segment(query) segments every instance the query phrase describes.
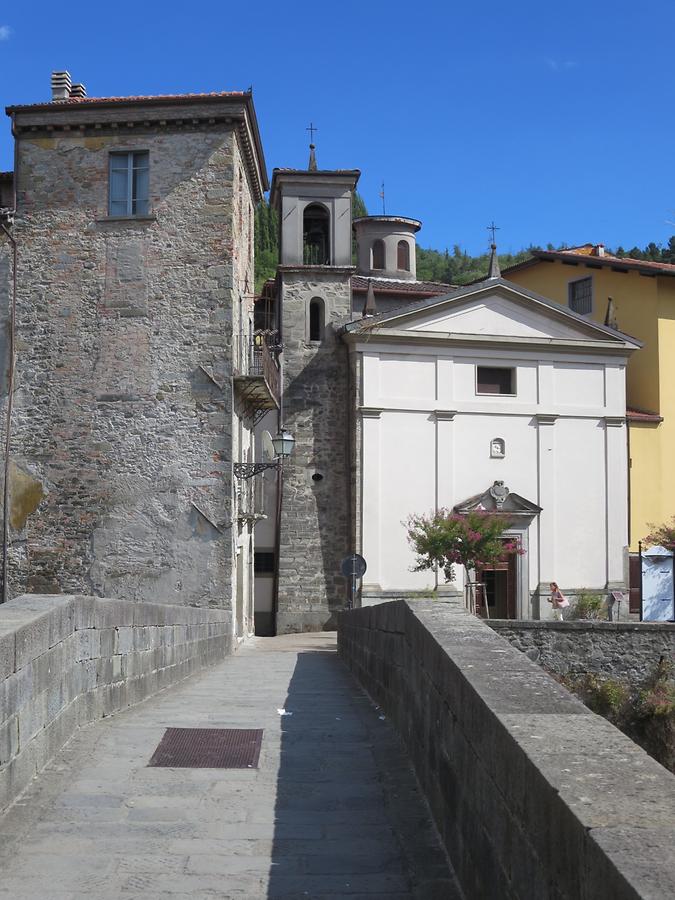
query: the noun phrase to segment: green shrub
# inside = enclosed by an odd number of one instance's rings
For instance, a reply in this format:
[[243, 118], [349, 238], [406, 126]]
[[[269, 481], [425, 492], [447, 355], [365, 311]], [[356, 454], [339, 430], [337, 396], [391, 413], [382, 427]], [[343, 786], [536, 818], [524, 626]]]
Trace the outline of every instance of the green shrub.
[[588, 673], [582, 676], [567, 676], [559, 679], [591, 709], [610, 721], [666, 768], [675, 774], [675, 681], [673, 677], [673, 665], [662, 657], [650, 676], [641, 687], [617, 680]]
[[673, 664], [662, 656], [654, 673], [638, 696], [637, 713], [644, 718], [658, 716], [663, 717], [675, 715], [675, 682], [673, 678]]
[[592, 593], [588, 591], [581, 591], [577, 596], [576, 600], [572, 606], [569, 618], [577, 619], [592, 620], [602, 619], [606, 617], [604, 597], [600, 594]]

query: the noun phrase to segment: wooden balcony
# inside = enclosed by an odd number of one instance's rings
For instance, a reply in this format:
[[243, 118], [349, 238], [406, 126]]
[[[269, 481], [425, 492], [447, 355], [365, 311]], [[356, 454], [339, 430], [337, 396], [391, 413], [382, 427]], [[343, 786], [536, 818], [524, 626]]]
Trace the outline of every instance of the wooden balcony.
[[252, 338], [241, 337], [235, 354], [233, 379], [234, 383], [235, 398], [243, 415], [256, 420], [268, 410], [280, 408], [280, 372], [275, 350], [270, 349], [271, 339], [274, 333], [256, 332]]

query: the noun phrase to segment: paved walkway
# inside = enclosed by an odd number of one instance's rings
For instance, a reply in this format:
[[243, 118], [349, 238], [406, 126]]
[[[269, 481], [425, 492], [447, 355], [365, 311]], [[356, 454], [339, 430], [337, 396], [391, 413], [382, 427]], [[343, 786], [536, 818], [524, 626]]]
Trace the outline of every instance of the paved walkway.
[[[415, 780], [393, 731], [359, 689], [335, 653], [335, 634], [317, 634], [255, 639], [222, 664], [123, 713], [82, 729], [0, 823], [0, 898], [54, 900], [69, 898], [197, 900], [209, 898], [367, 898], [449, 900], [459, 897]], [[259, 770], [147, 768], [147, 763], [167, 727], [264, 728]], [[277, 709], [285, 709], [293, 715], [280, 716]]]

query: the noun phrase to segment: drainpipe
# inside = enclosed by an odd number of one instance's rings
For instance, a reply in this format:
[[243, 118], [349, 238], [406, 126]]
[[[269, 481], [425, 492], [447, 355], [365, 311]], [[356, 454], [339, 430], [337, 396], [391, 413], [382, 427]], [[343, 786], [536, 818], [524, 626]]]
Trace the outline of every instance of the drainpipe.
[[[276, 483], [275, 548], [275, 562], [273, 582], [272, 610], [273, 630], [275, 637], [277, 633], [278, 599], [280, 572], [281, 525], [283, 494], [283, 460], [280, 460], [276, 473]], [[279, 398], [278, 429], [280, 433], [283, 426], [284, 366], [282, 349], [278, 356], [280, 393]], [[277, 275], [276, 312], [276, 320], [278, 339], [283, 349], [282, 326], [282, 294], [281, 281]]]

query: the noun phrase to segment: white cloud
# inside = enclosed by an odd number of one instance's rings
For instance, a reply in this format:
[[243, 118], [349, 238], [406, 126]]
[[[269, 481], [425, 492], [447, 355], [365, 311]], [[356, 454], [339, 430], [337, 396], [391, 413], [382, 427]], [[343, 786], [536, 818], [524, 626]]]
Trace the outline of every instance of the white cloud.
[[7, 25], [0, 25], [0, 41], [5, 41], [9, 39], [12, 34], [12, 29]]

